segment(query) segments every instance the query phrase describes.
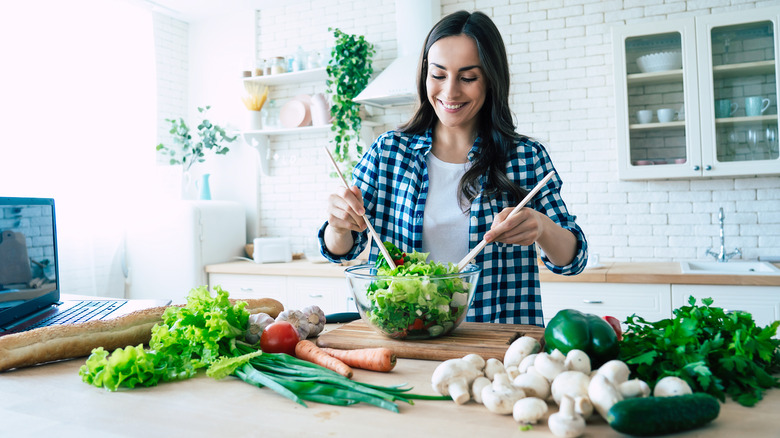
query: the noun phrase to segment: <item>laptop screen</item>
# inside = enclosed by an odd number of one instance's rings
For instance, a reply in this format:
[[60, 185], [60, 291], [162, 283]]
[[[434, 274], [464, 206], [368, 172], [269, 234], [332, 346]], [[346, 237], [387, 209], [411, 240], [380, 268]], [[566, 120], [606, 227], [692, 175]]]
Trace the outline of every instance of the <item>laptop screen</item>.
[[0, 328], [15, 320], [59, 301], [56, 230], [55, 223], [54, 200], [50, 198], [20, 198], [0, 197]]

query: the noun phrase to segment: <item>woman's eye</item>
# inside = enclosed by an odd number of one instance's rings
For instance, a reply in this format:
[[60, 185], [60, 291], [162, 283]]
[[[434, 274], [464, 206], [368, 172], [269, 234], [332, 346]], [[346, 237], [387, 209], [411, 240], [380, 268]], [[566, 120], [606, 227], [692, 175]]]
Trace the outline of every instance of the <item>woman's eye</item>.
[[430, 76], [434, 79], [439, 80], [444, 79], [445, 76], [441, 75], [437, 75], [433, 74]]
[[473, 82], [477, 80], [477, 78], [473, 77], [463, 77], [465, 78], [461, 78], [461, 80], [468, 83]]

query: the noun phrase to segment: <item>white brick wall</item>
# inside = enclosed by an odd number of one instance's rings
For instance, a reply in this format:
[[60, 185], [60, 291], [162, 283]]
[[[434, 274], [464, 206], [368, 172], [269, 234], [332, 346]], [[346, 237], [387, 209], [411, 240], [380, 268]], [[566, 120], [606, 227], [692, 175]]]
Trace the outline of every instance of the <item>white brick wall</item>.
[[[741, 248], [744, 259], [780, 254], [780, 177], [735, 178], [671, 181], [619, 181], [617, 171], [617, 150], [610, 27], [617, 24], [648, 22], [771, 5], [777, 1], [723, 0], [555, 0], [531, 1], [487, 0], [442, 0], [442, 15], [461, 9], [482, 11], [493, 17], [503, 34], [511, 62], [512, 82], [510, 101], [517, 120], [518, 131], [544, 141], [564, 182], [563, 197], [585, 231], [593, 252], [600, 254], [605, 261], [666, 261], [704, 257], [705, 249], [719, 246], [717, 209], [723, 206], [726, 216], [726, 246]], [[340, 184], [329, 176], [331, 171], [322, 147], [328, 140], [321, 134], [273, 137], [270, 175], [261, 176], [259, 210], [261, 236], [291, 236], [295, 252], [311, 244], [325, 214], [326, 196]], [[382, 71], [396, 55], [394, 1], [295, 0], [264, 8], [257, 13], [257, 58], [291, 54], [300, 44], [305, 50], [318, 50], [333, 43], [327, 27], [337, 27], [346, 32], [364, 35], [376, 46], [375, 71]], [[374, 130], [375, 134], [393, 127], [411, 115], [411, 106], [377, 111], [370, 119], [386, 124]], [[297, 94], [324, 91], [324, 84], [305, 84], [303, 88], [283, 87], [273, 89], [271, 97], [281, 103]], [[185, 105], [175, 92], [164, 99], [175, 114]], [[174, 19], [166, 22], [179, 37], [187, 33]]]
[[[188, 23], [161, 13], [153, 13], [155, 39], [155, 55], [157, 75], [157, 133], [158, 143], [172, 144], [172, 139], [169, 133], [170, 125], [164, 119], [186, 117], [188, 100], [187, 96], [188, 82]], [[158, 160], [166, 161], [158, 155]]]

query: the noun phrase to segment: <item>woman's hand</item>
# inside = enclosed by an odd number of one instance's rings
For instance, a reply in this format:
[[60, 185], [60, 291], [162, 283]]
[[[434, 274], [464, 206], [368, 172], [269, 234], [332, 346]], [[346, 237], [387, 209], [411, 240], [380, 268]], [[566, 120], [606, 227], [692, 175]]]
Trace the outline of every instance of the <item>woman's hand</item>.
[[516, 214], [510, 217], [514, 208], [506, 208], [499, 213], [492, 223], [491, 228], [484, 236], [485, 240], [489, 243], [496, 241], [508, 244], [515, 244], [528, 246], [534, 243], [542, 236], [545, 226], [544, 219], [550, 219], [538, 212], [530, 208], [524, 207]]
[[367, 225], [361, 216], [366, 213], [363, 204], [362, 192], [355, 186], [352, 186], [348, 189], [342, 188], [329, 196], [328, 200], [327, 217], [328, 225], [325, 230], [324, 238], [327, 249], [332, 253], [338, 255], [346, 254], [352, 247], [354, 243], [351, 232], [354, 231], [360, 232], [366, 229]]
[[510, 216], [513, 208], [507, 208], [501, 211], [494, 220], [489, 231], [483, 237], [488, 243], [495, 242], [528, 246], [536, 242], [542, 249], [550, 261], [557, 266], [564, 266], [570, 264], [576, 255], [577, 243], [575, 235], [570, 231], [561, 227], [546, 215], [530, 208], [524, 207], [517, 214]]

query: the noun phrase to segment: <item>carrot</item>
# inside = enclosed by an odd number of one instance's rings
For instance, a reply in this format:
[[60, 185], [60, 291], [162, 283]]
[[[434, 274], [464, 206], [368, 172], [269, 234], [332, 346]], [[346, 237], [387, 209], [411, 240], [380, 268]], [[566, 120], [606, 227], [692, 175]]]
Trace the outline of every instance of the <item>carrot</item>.
[[295, 356], [300, 359], [308, 361], [324, 367], [336, 372], [349, 379], [352, 378], [353, 372], [350, 367], [340, 360], [323, 352], [322, 349], [312, 342], [307, 340], [301, 340], [296, 344], [295, 351]]
[[388, 372], [392, 370], [396, 364], [396, 355], [392, 350], [382, 347], [377, 348], [366, 348], [350, 350], [345, 350], [330, 348], [320, 348], [326, 353], [340, 360], [351, 367], [374, 371], [384, 372]]

